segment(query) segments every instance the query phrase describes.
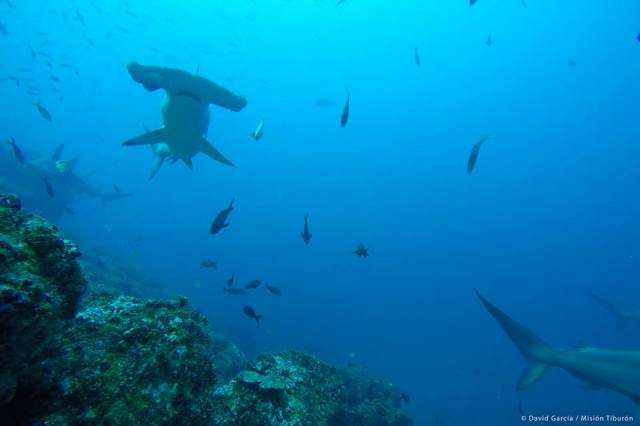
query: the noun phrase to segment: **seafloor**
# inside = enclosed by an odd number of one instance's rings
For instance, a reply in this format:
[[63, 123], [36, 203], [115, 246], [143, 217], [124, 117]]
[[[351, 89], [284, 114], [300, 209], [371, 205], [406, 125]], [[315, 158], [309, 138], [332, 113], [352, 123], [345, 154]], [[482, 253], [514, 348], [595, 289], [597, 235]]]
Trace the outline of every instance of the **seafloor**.
[[225, 337], [212, 331], [205, 317], [190, 306], [186, 298], [158, 299], [162, 292], [140, 273], [103, 255], [81, 256], [81, 250], [44, 219], [23, 211], [18, 197], [0, 193], [0, 418], [4, 425], [313, 425], [414, 425], [413, 421], [401, 411], [402, 396], [389, 382], [375, 378], [359, 367], [335, 368], [307, 353], [291, 352], [263, 354], [249, 362], [239, 349]]

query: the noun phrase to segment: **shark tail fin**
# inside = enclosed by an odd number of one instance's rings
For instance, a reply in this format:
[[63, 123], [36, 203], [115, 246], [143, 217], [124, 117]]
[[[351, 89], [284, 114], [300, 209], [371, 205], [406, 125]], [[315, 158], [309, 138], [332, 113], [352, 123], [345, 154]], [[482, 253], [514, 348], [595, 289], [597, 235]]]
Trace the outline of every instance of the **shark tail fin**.
[[506, 333], [525, 358], [528, 364], [519, 379], [516, 388], [518, 390], [524, 390], [534, 385], [544, 374], [551, 366], [547, 363], [555, 351], [533, 332], [523, 325], [514, 320], [487, 300], [475, 289], [476, 293], [485, 307]]
[[202, 138], [200, 142], [200, 151], [209, 157], [224, 164], [231, 166], [234, 166], [232, 162], [229, 160], [207, 141], [206, 139]]
[[156, 176], [164, 162], [166, 157], [162, 156], [158, 156], [160, 157], [156, 157], [151, 168], [149, 176], [149, 180], [153, 179]]
[[62, 153], [64, 149], [64, 144], [60, 144], [51, 155], [51, 161], [59, 161], [61, 158]]
[[167, 137], [167, 132], [165, 128], [158, 129], [146, 132], [143, 134], [128, 140], [121, 145], [127, 146], [146, 145], [160, 143], [165, 141]]

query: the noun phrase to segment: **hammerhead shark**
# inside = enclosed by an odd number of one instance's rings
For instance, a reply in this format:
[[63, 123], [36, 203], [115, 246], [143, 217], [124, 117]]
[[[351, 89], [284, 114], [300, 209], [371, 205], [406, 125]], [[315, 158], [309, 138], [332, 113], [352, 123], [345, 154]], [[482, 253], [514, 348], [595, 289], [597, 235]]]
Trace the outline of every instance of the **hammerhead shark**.
[[539, 337], [523, 325], [517, 322], [491, 303], [476, 290], [477, 295], [488, 311], [501, 326], [524, 357], [528, 363], [518, 382], [516, 389], [521, 390], [527, 389], [536, 383], [550, 367], [559, 367], [585, 382], [590, 389], [606, 388], [631, 398], [635, 403], [640, 405], [640, 352], [602, 349], [587, 347], [556, 349], [549, 346]]
[[189, 168], [193, 168], [192, 159], [197, 153], [202, 153], [219, 162], [232, 166], [234, 165], [206, 140], [210, 118], [209, 103], [237, 112], [246, 106], [246, 99], [237, 95], [205, 78], [177, 69], [140, 64], [133, 62], [128, 64], [128, 70], [133, 80], [141, 84], [149, 91], [164, 89], [166, 94], [162, 107], [163, 127], [148, 132], [124, 142], [124, 146], [164, 144], [170, 153], [169, 155], [164, 148], [158, 152], [154, 151], [156, 158], [150, 178], [156, 175], [165, 159], [170, 157], [176, 160], [182, 160]]
[[608, 310], [615, 316], [618, 321], [615, 328], [616, 330], [620, 330], [624, 328], [628, 325], [630, 321], [635, 320], [640, 320], [640, 310], [630, 311], [626, 310], [622, 308], [610, 301], [602, 297], [588, 291], [585, 292], [594, 299], [600, 304]]

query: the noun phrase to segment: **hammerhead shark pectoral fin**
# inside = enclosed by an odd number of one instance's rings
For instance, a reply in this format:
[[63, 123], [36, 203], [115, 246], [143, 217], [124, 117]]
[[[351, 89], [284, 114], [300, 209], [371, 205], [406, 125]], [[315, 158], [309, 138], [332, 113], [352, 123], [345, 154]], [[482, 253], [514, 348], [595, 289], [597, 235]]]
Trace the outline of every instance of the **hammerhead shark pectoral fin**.
[[155, 159], [150, 172], [149, 177], [150, 180], [154, 178], [157, 174], [162, 166], [164, 162], [166, 157], [162, 156]]
[[233, 166], [233, 163], [225, 157], [214, 147], [205, 139], [203, 137], [200, 144], [200, 149], [202, 153], [213, 159], [229, 166]]
[[161, 128], [159, 129], [150, 131], [126, 141], [121, 144], [125, 146], [146, 145], [160, 143], [166, 141], [167, 137], [167, 132], [165, 128]]
[[188, 159], [183, 159], [183, 160], [187, 166], [188, 166], [190, 170], [193, 170], [193, 166], [192, 159], [190, 158], [186, 158]]
[[516, 386], [516, 390], [520, 391], [529, 388], [539, 381], [540, 379], [548, 369], [549, 365], [538, 362], [531, 362], [525, 369], [521, 375]]

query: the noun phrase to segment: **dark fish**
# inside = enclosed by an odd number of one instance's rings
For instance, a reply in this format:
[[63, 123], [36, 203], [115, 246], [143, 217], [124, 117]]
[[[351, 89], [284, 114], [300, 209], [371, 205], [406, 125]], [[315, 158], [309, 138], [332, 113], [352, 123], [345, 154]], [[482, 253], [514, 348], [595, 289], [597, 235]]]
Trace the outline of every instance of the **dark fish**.
[[50, 197], [53, 197], [55, 194], [53, 187], [49, 181], [47, 177], [43, 177], [42, 180], [45, 186], [45, 189], [47, 193]]
[[233, 209], [234, 198], [230, 204], [230, 205], [217, 214], [212, 223], [210, 229], [210, 234], [216, 234], [222, 229], [228, 226], [226, 222], [228, 216]]
[[113, 188], [116, 193], [121, 193], [121, 189], [116, 185], [114, 183]]
[[235, 277], [233, 274], [226, 282], [226, 286], [229, 287], [233, 285], [235, 278]]
[[365, 257], [365, 258], [369, 256], [368, 249], [364, 244], [360, 243], [362, 244], [357, 245], [359, 246], [351, 253], [356, 255], [359, 257]]
[[84, 26], [86, 25], [83, 17], [79, 11], [80, 10], [76, 10], [76, 20], [82, 24]]
[[282, 296], [282, 293], [280, 289], [276, 287], [269, 284], [266, 284], [265, 287], [269, 292], [277, 296]]
[[31, 103], [36, 107], [38, 111], [44, 119], [50, 122], [52, 122], [52, 117], [50, 113], [39, 103], [41, 102], [36, 102], [38, 103]]
[[262, 283], [258, 280], [251, 280], [245, 287], [245, 288], [250, 289], [254, 289], [258, 288], [261, 284]]
[[477, 0], [469, 0], [469, 5], [472, 6], [476, 3]]
[[57, 83], [61, 82], [60, 78], [54, 75], [53, 75], [49, 77], [51, 78], [50, 79], [54, 82], [59, 82]]
[[640, 34], [639, 32], [636, 38], [636, 40], [640, 42]]
[[568, 65], [571, 67], [575, 67], [576, 65], [576, 61], [573, 59], [569, 59], [568, 61]]
[[264, 317], [262, 316], [257, 314], [253, 308], [249, 306], [244, 306], [243, 309], [244, 314], [249, 317], [255, 319], [259, 324], [259, 320]]
[[243, 295], [247, 293], [247, 291], [243, 289], [226, 287], [222, 290], [230, 294], [235, 295]]
[[488, 136], [485, 135], [473, 146], [468, 160], [467, 170], [469, 174], [473, 172], [478, 157], [479, 151], [483, 143], [487, 140], [488, 140]]
[[139, 236], [134, 239], [134, 243], [138, 243], [143, 241], [145, 239], [141, 236]]
[[213, 261], [208, 259], [201, 262], [200, 265], [205, 268], [217, 269], [217, 261]]
[[406, 393], [402, 391], [400, 391], [399, 396], [401, 401], [402, 401], [405, 403], [409, 403], [410, 401], [410, 396]]
[[304, 217], [304, 223], [305, 221], [304, 229], [301, 235], [306, 245], [307, 244], [308, 245], [312, 236], [312, 235], [309, 230], [308, 223], [308, 215], [307, 213]]
[[519, 401], [518, 404], [517, 408], [520, 415], [524, 415], [524, 412], [521, 401]]
[[421, 61], [419, 51], [420, 50], [416, 47], [414, 51], [414, 57], [415, 63], [417, 67], [421, 67]]
[[349, 117], [350, 101], [350, 95], [348, 92], [347, 97], [341, 117], [341, 127], [344, 127], [343, 128], [347, 125]]
[[319, 108], [326, 108], [331, 107], [335, 104], [334, 103], [331, 99], [323, 97], [316, 99], [314, 105]]
[[8, 141], [8, 145], [12, 146], [16, 160], [22, 165], [26, 164], [25, 163], [25, 159], [23, 153], [19, 147], [17, 145], [14, 138], [10, 138], [12, 139]]
[[9, 33], [6, 27], [1, 23], [0, 24], [0, 34], [7, 36], [9, 35]]
[[75, 211], [68, 207], [64, 207], [65, 212], [66, 212], [71, 215], [75, 215]]
[[492, 33], [489, 33], [486, 41], [486, 45], [489, 47], [491, 47], [493, 43], [492, 37]]

